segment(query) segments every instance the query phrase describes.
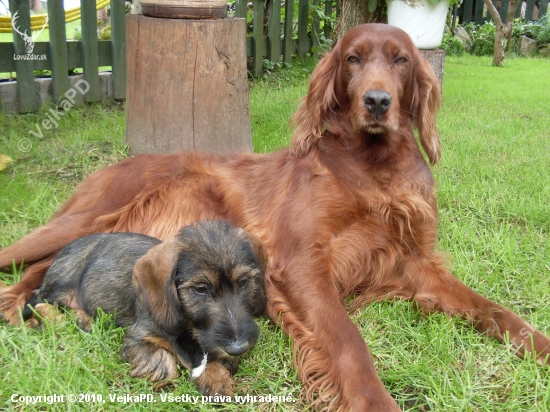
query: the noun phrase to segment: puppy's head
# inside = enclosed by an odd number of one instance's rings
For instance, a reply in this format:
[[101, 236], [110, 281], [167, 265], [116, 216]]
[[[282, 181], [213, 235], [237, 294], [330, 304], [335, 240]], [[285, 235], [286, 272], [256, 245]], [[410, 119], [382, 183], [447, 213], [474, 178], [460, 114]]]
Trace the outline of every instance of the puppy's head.
[[265, 313], [266, 301], [264, 277], [267, 265], [267, 255], [260, 240], [241, 229], [232, 227], [230, 223], [222, 221], [203, 221], [183, 228], [177, 236], [153, 248], [136, 263], [133, 280], [138, 296], [157, 325], [171, 335], [180, 335], [183, 329], [190, 330], [204, 352], [219, 358], [241, 355], [249, 350], [256, 342], [259, 332], [253, 317]]

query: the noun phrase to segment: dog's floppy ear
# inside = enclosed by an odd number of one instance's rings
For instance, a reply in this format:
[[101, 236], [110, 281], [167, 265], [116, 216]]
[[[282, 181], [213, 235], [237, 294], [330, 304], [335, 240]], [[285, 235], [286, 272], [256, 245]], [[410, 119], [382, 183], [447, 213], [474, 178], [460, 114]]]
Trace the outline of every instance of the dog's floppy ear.
[[335, 87], [340, 64], [340, 42], [338, 42], [332, 51], [323, 57], [313, 72], [311, 78], [307, 95], [302, 99], [302, 103], [292, 119], [292, 123], [297, 126], [291, 140], [290, 149], [296, 156], [301, 157], [305, 156], [320, 138], [321, 138], [327, 117], [334, 112], [338, 104]]
[[413, 78], [414, 83], [413, 88], [412, 111], [414, 125], [418, 129], [422, 146], [427, 154], [431, 164], [436, 164], [440, 158], [440, 141], [439, 134], [436, 122], [436, 118], [441, 102], [441, 95], [439, 82], [429, 62], [427, 61], [417, 52], [415, 69]]
[[133, 275], [133, 284], [139, 299], [144, 303], [148, 312], [158, 326], [173, 333], [182, 319], [182, 314], [175, 284], [175, 277], [179, 254], [185, 246], [177, 238], [173, 238], [152, 248], [136, 262]]
[[255, 303], [254, 308], [258, 310], [253, 315], [259, 315], [264, 314], [267, 303], [267, 299], [265, 283], [265, 277], [268, 265], [268, 255], [263, 243], [258, 237], [248, 232], [243, 232], [245, 233], [253, 252], [259, 261], [261, 273], [258, 274], [257, 288], [255, 291]]
[[267, 270], [268, 260], [268, 255], [263, 243], [258, 237], [248, 232], [245, 232], [250, 244], [253, 251], [258, 258], [260, 263], [260, 268], [262, 272], [264, 276]]

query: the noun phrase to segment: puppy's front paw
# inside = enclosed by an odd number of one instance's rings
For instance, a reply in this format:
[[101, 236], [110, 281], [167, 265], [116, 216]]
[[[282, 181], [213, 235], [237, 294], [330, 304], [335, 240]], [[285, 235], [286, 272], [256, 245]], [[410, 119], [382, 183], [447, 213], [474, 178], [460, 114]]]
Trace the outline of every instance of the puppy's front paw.
[[148, 377], [151, 381], [155, 382], [160, 380], [177, 378], [180, 374], [177, 368], [177, 362], [176, 357], [161, 345], [169, 345], [164, 339], [151, 337], [141, 340], [137, 340], [133, 339], [127, 335], [121, 351], [122, 358], [131, 364], [132, 368], [130, 376], [135, 377]]
[[53, 323], [62, 323], [65, 321], [65, 317], [61, 313], [55, 306], [45, 303], [38, 303], [34, 308], [35, 311], [39, 318], [33, 315], [29, 322], [29, 326], [34, 327], [38, 327], [42, 325], [43, 321], [47, 321]]
[[233, 396], [234, 390], [234, 382], [229, 371], [218, 361], [208, 362], [205, 369], [195, 380], [198, 390], [205, 396], [217, 395], [222, 396]]

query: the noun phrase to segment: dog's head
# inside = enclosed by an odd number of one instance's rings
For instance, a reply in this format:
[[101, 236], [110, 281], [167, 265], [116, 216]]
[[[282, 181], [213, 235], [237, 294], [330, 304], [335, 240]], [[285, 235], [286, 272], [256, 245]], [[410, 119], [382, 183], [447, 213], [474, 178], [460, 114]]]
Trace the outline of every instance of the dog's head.
[[432, 163], [436, 163], [440, 155], [440, 145], [436, 117], [440, 104], [440, 85], [429, 63], [423, 58], [406, 33], [398, 28], [382, 24], [364, 24], [352, 28], [340, 39], [332, 51], [324, 56], [312, 74], [309, 90], [293, 120], [297, 127], [292, 138], [291, 149], [298, 156], [305, 155], [322, 135], [324, 130], [339, 134], [343, 124], [352, 124], [352, 133], [359, 135], [381, 135], [397, 132], [405, 123], [418, 129], [422, 145]]
[[153, 248], [135, 264], [133, 283], [139, 298], [158, 327], [174, 337], [180, 335], [183, 329], [190, 330], [204, 352], [219, 358], [242, 355], [252, 347], [258, 338], [259, 331], [253, 317], [265, 313], [266, 299], [264, 277], [267, 265], [267, 254], [260, 240], [242, 229], [232, 227], [230, 223], [223, 221], [202, 221], [183, 228], [176, 237]]

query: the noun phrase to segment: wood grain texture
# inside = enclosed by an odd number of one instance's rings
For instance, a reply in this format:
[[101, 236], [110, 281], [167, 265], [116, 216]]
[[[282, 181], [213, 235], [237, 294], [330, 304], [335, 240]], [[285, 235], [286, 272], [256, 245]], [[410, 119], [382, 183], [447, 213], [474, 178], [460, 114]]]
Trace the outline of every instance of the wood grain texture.
[[252, 144], [249, 113], [248, 84], [246, 65], [245, 19], [191, 20], [161, 19], [135, 15], [127, 15], [127, 96], [126, 138], [131, 154], [146, 153], [166, 153], [187, 150], [223, 153], [252, 150]]

